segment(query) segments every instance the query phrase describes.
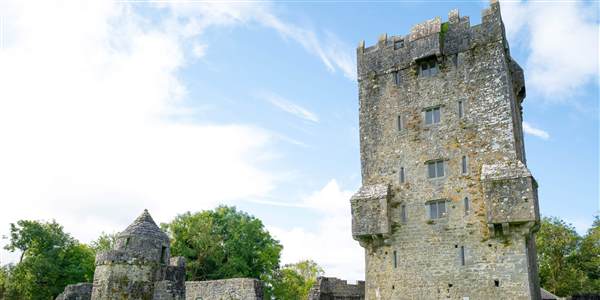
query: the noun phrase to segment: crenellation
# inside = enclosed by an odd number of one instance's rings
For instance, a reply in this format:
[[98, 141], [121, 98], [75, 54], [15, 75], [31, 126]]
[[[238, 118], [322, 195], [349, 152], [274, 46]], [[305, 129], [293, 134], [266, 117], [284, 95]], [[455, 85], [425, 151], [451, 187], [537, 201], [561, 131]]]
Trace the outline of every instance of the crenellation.
[[[469, 16], [460, 17], [457, 9], [452, 11], [448, 15], [448, 21], [444, 22], [438, 17], [413, 26], [407, 36], [396, 36], [388, 37], [386, 33], [380, 37], [375, 45], [365, 48], [363, 41], [357, 50], [358, 62], [358, 74], [359, 82], [364, 77], [373, 72], [379, 76], [383, 70], [414, 68], [417, 60], [433, 56], [440, 58], [454, 55], [472, 48], [482, 46], [494, 41], [504, 42], [505, 38], [504, 27], [501, 20], [499, 3], [492, 3], [490, 7], [482, 12], [482, 23], [471, 27]], [[395, 48], [393, 41], [404, 40], [403, 48]]]

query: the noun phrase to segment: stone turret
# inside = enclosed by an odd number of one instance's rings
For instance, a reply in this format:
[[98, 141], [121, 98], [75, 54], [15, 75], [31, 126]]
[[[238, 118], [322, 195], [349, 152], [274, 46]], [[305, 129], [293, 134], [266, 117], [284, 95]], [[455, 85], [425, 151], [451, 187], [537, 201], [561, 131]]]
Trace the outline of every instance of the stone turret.
[[170, 251], [169, 238], [155, 223], [147, 210], [145, 210], [134, 222], [118, 235], [114, 249], [97, 255], [92, 294], [92, 300], [125, 299], [183, 299], [185, 296], [184, 273], [185, 275], [183, 259], [179, 258], [170, 259]]
[[122, 232], [118, 236], [116, 241], [115, 250], [126, 252], [138, 258], [151, 262], [155, 262], [163, 264], [169, 261], [170, 253], [170, 244], [168, 236], [158, 227], [146, 209], [131, 225], [130, 225]]

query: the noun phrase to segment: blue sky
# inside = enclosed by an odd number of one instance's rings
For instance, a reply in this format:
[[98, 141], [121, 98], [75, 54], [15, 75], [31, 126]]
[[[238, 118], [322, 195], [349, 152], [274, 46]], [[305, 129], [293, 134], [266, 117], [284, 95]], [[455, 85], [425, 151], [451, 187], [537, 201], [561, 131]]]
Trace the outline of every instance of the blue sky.
[[[283, 261], [287, 263], [310, 257], [325, 267], [326, 274], [352, 279], [362, 279], [362, 249], [351, 238], [348, 198], [360, 185], [357, 84], [355, 77], [355, 49], [361, 39], [373, 45], [380, 34], [403, 35], [415, 24], [439, 15], [445, 20], [453, 7], [471, 18], [471, 25], [480, 23], [480, 11], [489, 4], [479, 1], [442, 2], [406, 1], [230, 1], [128, 2], [92, 1], [10, 1], [0, 4], [0, 82], [6, 83], [0, 89], [0, 166], [1, 197], [0, 234], [6, 234], [8, 223], [22, 218], [56, 220], [81, 241], [89, 242], [101, 232], [119, 231], [147, 207], [158, 222], [166, 222], [178, 213], [212, 208], [220, 204], [234, 205], [262, 219], [269, 230], [284, 244]], [[598, 2], [517, 2], [501, 3], [512, 55], [525, 69], [527, 92], [524, 108], [527, 162], [538, 182], [541, 214], [563, 218], [584, 233], [599, 210], [598, 53]], [[15, 255], [0, 251], [0, 264], [14, 260]]]

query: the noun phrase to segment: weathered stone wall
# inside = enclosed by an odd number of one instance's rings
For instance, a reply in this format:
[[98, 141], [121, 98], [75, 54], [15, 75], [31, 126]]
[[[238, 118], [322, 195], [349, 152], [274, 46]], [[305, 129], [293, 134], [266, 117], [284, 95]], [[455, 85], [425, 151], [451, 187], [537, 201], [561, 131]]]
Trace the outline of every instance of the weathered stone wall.
[[186, 282], [186, 300], [196, 300], [200, 299], [205, 300], [262, 300], [263, 298], [262, 282], [256, 279], [244, 278], [238, 278], [234, 279], [219, 280], [207, 281], [190, 281]]
[[365, 300], [365, 285], [364, 281], [360, 281], [355, 284], [348, 284], [347, 281], [328, 277], [319, 277], [314, 285], [309, 292], [308, 300]]
[[98, 265], [95, 270], [94, 279], [93, 295], [92, 300], [125, 299], [152, 299], [154, 292], [154, 283], [156, 279], [155, 275], [158, 270], [158, 266], [142, 264], [126, 264], [116, 263], [114, 264], [108, 264]]
[[92, 291], [92, 283], [80, 283], [78, 284], [74, 284], [66, 286], [64, 292], [58, 295], [56, 300], [90, 300]]
[[[471, 27], [468, 17], [460, 17], [457, 10], [450, 12], [448, 22], [443, 23], [437, 18], [414, 27], [407, 37], [382, 37], [376, 46], [365, 48], [362, 43], [357, 50], [360, 110], [360, 126], [363, 190], [382, 185], [389, 185], [388, 204], [373, 205], [382, 195], [375, 192], [371, 200], [361, 192], [352, 200], [353, 224], [389, 223], [390, 231], [387, 235], [375, 225], [372, 233], [355, 231], [354, 236], [366, 249], [366, 299], [465, 299], [539, 299], [534, 238], [539, 216], [535, 181], [529, 172], [512, 176], [513, 172], [526, 170], [522, 130], [521, 102], [525, 96], [522, 70], [510, 57], [500, 14], [499, 4], [495, 2], [483, 12], [481, 24]], [[438, 219], [430, 220], [427, 203], [434, 200], [446, 200], [446, 214]], [[440, 178], [428, 179], [426, 162], [443, 159], [446, 174]], [[438, 66], [438, 74], [428, 77], [419, 76], [419, 62], [423, 59], [434, 59]], [[440, 107], [441, 123], [425, 125], [425, 108]], [[467, 157], [467, 172], [463, 174], [461, 166], [463, 156]], [[483, 173], [484, 169], [500, 171], [491, 178]], [[385, 206], [387, 213], [356, 214], [370, 210], [381, 212]], [[404, 182], [400, 182], [399, 169], [404, 168]], [[463, 106], [463, 116], [459, 117], [459, 100]], [[464, 206], [464, 198], [469, 198], [469, 211]], [[405, 210], [406, 222], [401, 221], [402, 210]], [[497, 165], [519, 166], [503, 169]], [[403, 124], [399, 131], [398, 116]], [[395, 81], [396, 71], [400, 79]]]

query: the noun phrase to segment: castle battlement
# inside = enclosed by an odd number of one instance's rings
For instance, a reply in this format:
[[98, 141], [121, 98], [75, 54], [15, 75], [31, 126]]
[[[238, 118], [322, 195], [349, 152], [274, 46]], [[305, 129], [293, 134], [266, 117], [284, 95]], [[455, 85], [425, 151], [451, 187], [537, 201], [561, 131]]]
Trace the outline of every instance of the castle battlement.
[[458, 9], [453, 10], [448, 13], [448, 21], [443, 22], [440, 16], [413, 26], [408, 34], [403, 36], [388, 36], [384, 34], [380, 36], [378, 42], [373, 46], [365, 47], [365, 41], [361, 42], [357, 48], [358, 66], [358, 77], [359, 81], [369, 74], [384, 74], [415, 66], [419, 60], [434, 57], [438, 58], [451, 56], [475, 47], [494, 42], [500, 42], [505, 43], [505, 33], [500, 13], [500, 7], [498, 1], [492, 0], [490, 6], [482, 11], [482, 23], [471, 27], [469, 16], [460, 17]]

